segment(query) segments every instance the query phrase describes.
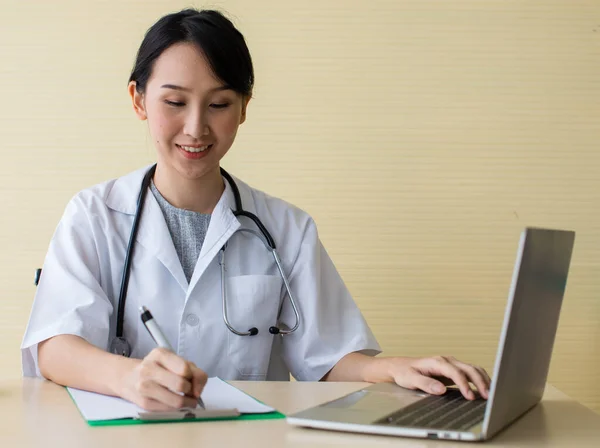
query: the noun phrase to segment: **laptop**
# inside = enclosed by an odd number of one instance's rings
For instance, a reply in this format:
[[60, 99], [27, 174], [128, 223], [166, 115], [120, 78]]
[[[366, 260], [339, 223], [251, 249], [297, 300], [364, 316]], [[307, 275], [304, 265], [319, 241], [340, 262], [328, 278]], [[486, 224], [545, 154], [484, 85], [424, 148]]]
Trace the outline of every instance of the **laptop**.
[[292, 425], [331, 430], [423, 438], [480, 441], [489, 439], [523, 415], [541, 400], [545, 387], [576, 233], [569, 231], [534, 228], [525, 228], [521, 235], [496, 358], [488, 400], [478, 397], [473, 401], [465, 400], [456, 388], [450, 388], [442, 397], [402, 388], [392, 383], [375, 384], [337, 399], [288, 416], [286, 421]]

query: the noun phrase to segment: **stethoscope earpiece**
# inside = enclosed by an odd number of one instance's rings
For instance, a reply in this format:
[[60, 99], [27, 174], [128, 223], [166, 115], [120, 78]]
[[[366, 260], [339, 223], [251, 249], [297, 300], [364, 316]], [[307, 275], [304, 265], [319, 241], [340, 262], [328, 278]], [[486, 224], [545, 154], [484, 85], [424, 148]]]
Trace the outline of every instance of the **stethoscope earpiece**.
[[253, 327], [249, 329], [249, 335], [252, 336], [257, 335], [259, 332], [257, 328], [255, 327]]
[[271, 326], [269, 329], [269, 333], [273, 335], [276, 335], [280, 333], [280, 332], [279, 328], [275, 327], [276, 326]]

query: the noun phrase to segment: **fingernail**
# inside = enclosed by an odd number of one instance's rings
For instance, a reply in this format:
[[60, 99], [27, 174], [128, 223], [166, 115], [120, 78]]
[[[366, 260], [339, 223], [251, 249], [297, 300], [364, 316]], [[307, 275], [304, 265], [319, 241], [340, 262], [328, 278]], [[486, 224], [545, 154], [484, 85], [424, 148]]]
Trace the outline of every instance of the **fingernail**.
[[475, 399], [475, 395], [474, 394], [470, 389], [467, 394], [467, 397], [470, 399]]
[[443, 393], [445, 390], [444, 386], [443, 386], [440, 384], [434, 384], [432, 388], [432, 392], [440, 394]]

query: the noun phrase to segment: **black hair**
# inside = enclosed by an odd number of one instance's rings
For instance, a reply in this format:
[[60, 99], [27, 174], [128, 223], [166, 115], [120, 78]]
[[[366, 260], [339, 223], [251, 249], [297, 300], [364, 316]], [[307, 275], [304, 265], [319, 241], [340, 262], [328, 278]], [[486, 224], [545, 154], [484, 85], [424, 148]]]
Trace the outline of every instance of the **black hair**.
[[138, 51], [134, 67], [128, 81], [135, 81], [137, 92], [144, 93], [156, 59], [169, 47], [180, 42], [188, 42], [196, 44], [206, 58], [215, 76], [231, 89], [245, 96], [251, 96], [254, 82], [254, 73], [251, 57], [243, 35], [236, 29], [232, 22], [221, 13], [214, 10], [200, 10], [189, 8], [162, 17], [147, 31]]

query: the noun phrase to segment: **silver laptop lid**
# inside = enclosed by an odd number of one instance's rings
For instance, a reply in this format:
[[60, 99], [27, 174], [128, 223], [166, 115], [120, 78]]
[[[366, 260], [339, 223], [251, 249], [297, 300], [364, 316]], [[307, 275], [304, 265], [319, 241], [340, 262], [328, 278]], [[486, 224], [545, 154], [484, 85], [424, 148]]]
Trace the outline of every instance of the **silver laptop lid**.
[[491, 437], [540, 401], [543, 394], [546, 381], [571, 259], [575, 236], [573, 231], [526, 228], [522, 233], [507, 306], [496, 359], [489, 401], [483, 427], [483, 433], [486, 438]]

